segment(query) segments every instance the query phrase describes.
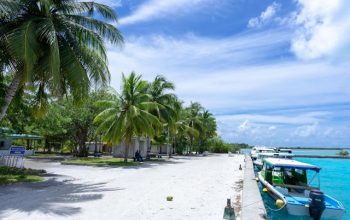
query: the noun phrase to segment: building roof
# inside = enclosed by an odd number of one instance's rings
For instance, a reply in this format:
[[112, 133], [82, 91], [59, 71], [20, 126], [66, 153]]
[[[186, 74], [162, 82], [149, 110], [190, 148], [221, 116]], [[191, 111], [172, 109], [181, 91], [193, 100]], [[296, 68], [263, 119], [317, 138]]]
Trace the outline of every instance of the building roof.
[[10, 134], [5, 136], [15, 139], [20, 139], [35, 140], [43, 139], [43, 137], [41, 136], [36, 135], [24, 134]]
[[304, 163], [299, 161], [287, 159], [277, 158], [265, 158], [263, 161], [270, 165], [274, 167], [289, 168], [295, 168], [309, 170], [314, 170], [318, 172], [321, 168], [311, 164]]
[[12, 129], [4, 127], [0, 127], [0, 134], [4, 134], [5, 137], [9, 137], [13, 139], [27, 139], [34, 140], [43, 139], [43, 137], [42, 136], [27, 134], [18, 134]]

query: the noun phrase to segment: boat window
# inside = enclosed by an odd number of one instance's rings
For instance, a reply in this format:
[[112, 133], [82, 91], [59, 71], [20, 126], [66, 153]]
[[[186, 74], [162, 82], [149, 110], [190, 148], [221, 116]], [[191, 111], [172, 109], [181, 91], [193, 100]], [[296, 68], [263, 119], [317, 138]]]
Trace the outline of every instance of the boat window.
[[271, 165], [265, 163], [265, 178], [267, 182], [272, 183], [272, 171], [273, 169]]
[[308, 170], [307, 173], [306, 177], [307, 185], [308, 185], [312, 187], [318, 188], [320, 187], [319, 178], [319, 173], [315, 171]]
[[295, 172], [299, 174], [303, 175], [303, 170], [297, 169], [295, 169]]
[[273, 184], [283, 184], [283, 173], [281, 169], [282, 168], [276, 167], [273, 169], [272, 176], [272, 180]]

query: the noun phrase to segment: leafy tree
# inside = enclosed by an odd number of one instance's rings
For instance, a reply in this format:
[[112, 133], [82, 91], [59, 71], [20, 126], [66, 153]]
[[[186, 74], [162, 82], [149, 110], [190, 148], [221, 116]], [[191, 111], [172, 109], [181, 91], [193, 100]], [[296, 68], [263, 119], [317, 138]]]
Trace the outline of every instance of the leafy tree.
[[88, 94], [89, 87], [92, 83], [104, 85], [109, 82], [110, 75], [107, 65], [107, 59], [104, 38], [113, 44], [120, 44], [124, 41], [118, 29], [105, 21], [117, 21], [117, 16], [113, 9], [105, 5], [93, 2], [83, 2], [72, 0], [1, 0], [0, 5], [0, 72], [2, 76], [7, 75], [12, 79], [6, 86], [0, 109], [0, 121], [3, 119], [12, 100], [17, 91], [29, 84], [34, 85], [39, 107], [43, 107], [47, 102], [46, 92], [50, 91], [53, 95], [60, 96], [70, 92], [76, 100], [80, 100]]
[[[193, 129], [200, 131], [203, 129], [203, 125], [201, 121], [200, 114], [203, 109], [203, 108], [199, 103], [195, 102], [193, 103], [191, 103], [189, 107], [185, 109], [186, 114], [185, 116], [189, 126]], [[189, 146], [188, 153], [191, 153], [193, 150], [195, 139], [196, 139], [200, 136], [190, 134], [189, 142], [190, 140]]]
[[68, 96], [61, 100], [52, 100], [45, 115], [41, 117], [37, 117], [31, 120], [31, 125], [26, 128], [27, 132], [40, 134], [46, 139], [45, 146], [50, 152], [52, 143], [60, 143], [61, 146], [68, 143], [73, 147], [71, 148], [75, 155], [82, 157], [88, 156], [88, 150], [86, 146], [86, 142], [91, 141], [95, 141], [97, 138], [95, 131], [95, 127], [93, 124], [93, 118], [102, 110], [95, 105], [96, 100], [104, 99], [107, 100], [113, 100], [113, 97], [107, 92], [103, 90], [97, 90], [99, 91], [90, 92], [88, 96], [83, 101], [78, 104], [74, 103], [73, 97]]
[[345, 156], [343, 157], [349, 156], [349, 152], [345, 150], [342, 150], [337, 153], [339, 156]]
[[213, 137], [216, 136], [216, 127], [217, 127], [215, 119], [211, 113], [207, 110], [204, 110], [200, 115], [201, 127], [199, 131], [198, 140], [198, 145], [199, 143], [198, 149], [199, 153], [203, 153], [204, 150], [206, 150], [207, 144], [208, 139]]
[[106, 108], [102, 112], [97, 115], [94, 122], [99, 124], [96, 132], [103, 133], [104, 138], [107, 142], [117, 144], [123, 141], [125, 145], [124, 154], [124, 162], [127, 162], [129, 148], [131, 145], [133, 137], [147, 136], [152, 136], [158, 133], [162, 126], [157, 117], [149, 112], [159, 107], [157, 103], [151, 102], [150, 95], [146, 93], [147, 82], [142, 80], [140, 75], [136, 75], [133, 71], [129, 77], [122, 76], [122, 86], [121, 93], [118, 95], [116, 100], [110, 101], [101, 101], [97, 103], [98, 106]]
[[95, 116], [103, 109], [95, 105], [96, 100], [113, 100], [115, 97], [103, 90], [98, 90], [100, 91], [91, 92], [90, 95], [85, 98], [83, 102], [77, 105], [74, 102], [71, 98], [66, 100], [63, 104], [65, 108], [64, 113], [70, 120], [66, 127], [68, 136], [74, 146], [74, 150], [77, 156], [84, 157], [88, 156], [88, 150], [85, 142], [92, 141], [97, 141], [99, 133], [96, 133], [96, 128], [93, 123]]
[[64, 114], [65, 110], [64, 106], [54, 102], [49, 105], [47, 112], [43, 117], [37, 118], [33, 118], [32, 123], [26, 127], [26, 131], [29, 133], [34, 133], [39, 134], [45, 138], [45, 144], [44, 149], [47, 149], [50, 154], [53, 143], [59, 143], [61, 147], [66, 140], [68, 136], [68, 132], [67, 127], [71, 120], [71, 118]]
[[198, 131], [190, 126], [189, 127], [189, 123], [188, 118], [186, 118], [187, 115], [182, 107], [182, 103], [180, 101], [176, 100], [173, 105], [174, 107], [175, 113], [176, 113], [174, 118], [170, 123], [170, 134], [172, 137], [173, 145], [176, 149], [177, 153], [181, 153], [184, 151], [184, 147], [188, 146], [188, 142], [189, 138], [193, 137], [197, 137], [199, 135]]
[[[175, 119], [176, 115], [175, 109], [176, 101], [176, 95], [169, 92], [174, 90], [175, 88], [174, 84], [166, 80], [166, 78], [158, 75], [153, 81], [148, 84], [147, 92], [150, 96], [150, 101], [156, 104], [154, 109], [149, 112], [157, 117], [163, 124], [164, 128], [160, 135], [153, 138], [153, 141], [160, 145], [165, 144], [169, 145], [171, 141], [170, 139], [169, 126]], [[169, 149], [169, 156], [171, 156], [171, 149]]]

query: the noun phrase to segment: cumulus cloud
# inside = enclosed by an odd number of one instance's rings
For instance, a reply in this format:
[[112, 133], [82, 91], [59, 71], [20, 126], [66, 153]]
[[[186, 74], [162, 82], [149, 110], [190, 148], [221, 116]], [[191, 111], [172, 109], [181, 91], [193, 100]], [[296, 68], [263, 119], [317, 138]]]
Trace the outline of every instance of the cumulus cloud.
[[251, 127], [249, 122], [250, 121], [246, 120], [244, 122], [239, 125], [237, 129], [239, 133], [245, 132]]
[[178, 15], [180, 13], [188, 13], [196, 9], [193, 7], [212, 1], [210, 0], [149, 0], [140, 6], [131, 14], [127, 16], [120, 19], [119, 22], [121, 25], [125, 25], [132, 24], [145, 21], [175, 13]]
[[269, 129], [268, 130], [272, 131], [275, 130], [276, 130], [276, 126], [271, 126], [267, 128]]
[[313, 136], [317, 133], [318, 129], [318, 123], [314, 123], [314, 124], [303, 126], [296, 128], [296, 130], [294, 134], [297, 136], [304, 137], [308, 137]]
[[291, 43], [291, 49], [300, 59], [313, 59], [333, 55], [342, 48], [345, 44], [350, 45], [348, 37], [350, 30], [350, 2], [347, 0], [298, 0], [299, 9], [296, 13], [294, 19], [291, 20], [291, 24], [297, 28]]
[[248, 26], [249, 28], [253, 28], [260, 27], [269, 22], [275, 15], [281, 7], [280, 3], [274, 2], [266, 8], [260, 15], [260, 16], [252, 18], [248, 21]]
[[187, 103], [191, 101], [198, 101], [208, 108], [218, 113], [227, 111], [227, 109], [234, 109], [238, 111], [250, 109], [281, 108], [287, 106], [299, 106], [346, 102], [350, 96], [350, 89], [347, 84], [350, 80], [350, 76], [347, 71], [349, 66], [340, 65], [334, 66], [325, 62], [303, 63], [290, 60], [267, 63], [265, 59], [279, 52], [280, 46], [289, 41], [288, 34], [271, 32], [266, 33], [260, 32], [255, 35], [243, 35], [217, 39], [210, 39], [192, 35], [187, 37], [174, 39], [170, 37], [158, 36], [139, 38], [128, 38], [122, 52], [116, 49], [110, 49], [108, 53], [110, 68], [112, 75], [112, 86], [119, 89], [120, 81], [120, 74], [134, 72], [141, 74], [148, 80], [153, 79], [156, 74], [164, 74], [176, 84], [179, 96]]
[[[294, 60], [279, 60], [275, 62], [268, 58], [279, 53], [281, 46], [289, 42], [289, 32], [282, 32], [275, 30], [265, 32], [214, 39], [192, 35], [188, 35], [181, 38], [175, 38], [159, 35], [128, 38], [122, 52], [115, 48], [110, 48], [108, 54], [112, 76], [112, 86], [116, 88], [120, 87], [120, 77], [122, 72], [127, 74], [133, 71], [143, 75], [144, 79], [151, 80], [158, 74], [163, 74], [176, 85], [176, 94], [187, 104], [191, 101], [198, 101], [215, 114], [219, 127], [219, 132], [225, 140], [233, 142], [246, 142], [251, 144], [274, 145], [284, 145], [286, 136], [290, 140], [287, 144], [310, 146], [320, 145], [325, 146], [334, 146], [338, 143], [349, 143], [349, 140], [343, 137], [348, 128], [339, 127], [340, 133], [336, 135], [332, 135], [332, 139], [326, 139], [320, 136], [324, 132], [317, 132], [314, 137], [309, 139], [294, 135], [295, 129], [300, 126], [299, 133], [305, 136], [301, 128], [317, 123], [321, 128], [333, 114], [332, 109], [319, 110], [322, 105], [337, 107], [336, 103], [349, 103], [350, 91], [348, 84], [350, 80], [349, 64], [334, 65], [324, 61], [302, 62]], [[336, 113], [337, 117], [343, 113], [347, 106]]]

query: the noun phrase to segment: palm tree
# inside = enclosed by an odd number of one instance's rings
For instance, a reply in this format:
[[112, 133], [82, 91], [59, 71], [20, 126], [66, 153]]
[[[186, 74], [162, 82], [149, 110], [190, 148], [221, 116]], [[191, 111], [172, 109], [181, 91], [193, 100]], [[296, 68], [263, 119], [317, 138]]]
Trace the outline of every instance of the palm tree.
[[210, 138], [215, 136], [216, 135], [216, 131], [217, 125], [215, 119], [212, 114], [208, 110], [204, 110], [200, 115], [201, 127], [200, 132], [198, 136], [199, 148], [198, 147], [199, 153], [202, 153], [204, 150], [204, 146], [206, 141]]
[[[185, 136], [190, 138], [192, 137], [196, 137], [199, 135], [198, 131], [190, 126], [189, 125], [189, 121], [187, 117], [187, 115], [182, 107], [182, 103], [178, 100], [176, 98], [173, 103], [173, 108], [176, 114], [175, 115], [172, 119], [169, 124], [169, 128], [170, 136], [172, 137], [172, 141], [174, 148], [177, 145], [176, 140], [178, 137], [180, 138]], [[170, 150], [169, 157], [171, 157], [171, 152]]]
[[136, 75], [133, 71], [129, 77], [122, 76], [122, 90], [115, 101], [101, 101], [96, 104], [107, 108], [97, 115], [94, 122], [99, 124], [97, 129], [97, 133], [103, 133], [104, 139], [108, 142], [116, 144], [122, 142], [125, 144], [124, 155], [124, 162], [127, 162], [129, 148], [131, 145], [133, 137], [137, 137], [149, 135], [150, 136], [157, 134], [162, 126], [158, 118], [148, 111], [155, 110], [158, 105], [150, 101], [150, 94], [145, 93], [147, 86], [147, 82], [142, 80], [140, 75]]
[[[109, 82], [110, 78], [107, 62], [106, 50], [104, 40], [108, 40], [112, 44], [122, 44], [123, 38], [118, 29], [106, 21], [117, 21], [117, 15], [111, 8], [105, 5], [93, 2], [81, 2], [73, 0], [1, 0], [0, 5], [0, 72], [11, 76], [12, 80], [6, 89], [3, 102], [0, 108], [0, 121], [4, 116], [14, 96], [19, 89], [29, 83], [36, 86], [37, 92], [41, 98], [46, 97], [42, 94], [49, 91], [58, 97], [70, 92], [77, 101], [87, 95], [91, 83], [103, 85]], [[98, 21], [97, 17], [103, 19]]]
[[[193, 104], [192, 102], [188, 108], [186, 108], [186, 119], [188, 123], [188, 127], [189, 126], [193, 129], [198, 131], [198, 133], [203, 129], [203, 125], [201, 121], [200, 115], [203, 108], [199, 103], [195, 102]], [[196, 137], [197, 139], [198, 137], [198, 135], [192, 135], [191, 133], [190, 138], [190, 142], [189, 151], [187, 152], [191, 153], [193, 149], [193, 145]]]
[[[174, 107], [177, 98], [175, 94], [168, 92], [174, 90], [175, 88], [174, 84], [168, 81], [163, 76], [157, 75], [154, 80], [148, 86], [147, 91], [151, 98], [150, 102], [154, 102], [156, 107], [151, 113], [158, 117], [159, 120], [163, 123], [164, 129], [162, 134], [160, 135], [166, 138], [159, 137], [155, 139], [161, 140], [163, 139], [169, 147], [170, 143], [170, 134], [169, 130], [170, 130], [169, 126], [176, 116], [176, 113]], [[169, 156], [171, 153], [171, 149], [169, 148]]]
[[164, 76], [157, 75], [153, 82], [149, 83], [147, 91], [149, 93], [151, 97], [151, 101], [158, 104], [156, 109], [155, 109], [153, 113], [161, 120], [166, 123], [169, 122], [174, 115], [175, 113], [172, 105], [174, 101], [176, 98], [175, 94], [167, 92], [172, 90], [176, 89], [175, 88], [174, 84], [166, 80]]

